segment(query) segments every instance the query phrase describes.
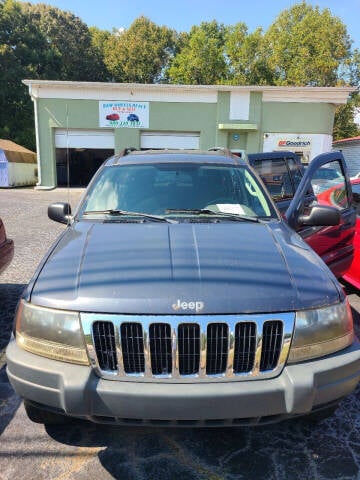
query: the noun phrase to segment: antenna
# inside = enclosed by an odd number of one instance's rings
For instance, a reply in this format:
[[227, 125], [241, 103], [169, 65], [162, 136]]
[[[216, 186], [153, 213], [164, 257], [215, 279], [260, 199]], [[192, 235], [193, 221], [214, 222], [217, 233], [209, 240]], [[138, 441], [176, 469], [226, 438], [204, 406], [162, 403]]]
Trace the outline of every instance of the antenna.
[[[67, 183], [67, 202], [70, 206], [70, 168], [69, 147], [69, 118], [68, 103], [66, 103], [66, 161]], [[69, 225], [70, 221], [70, 212], [67, 212], [67, 225]]]

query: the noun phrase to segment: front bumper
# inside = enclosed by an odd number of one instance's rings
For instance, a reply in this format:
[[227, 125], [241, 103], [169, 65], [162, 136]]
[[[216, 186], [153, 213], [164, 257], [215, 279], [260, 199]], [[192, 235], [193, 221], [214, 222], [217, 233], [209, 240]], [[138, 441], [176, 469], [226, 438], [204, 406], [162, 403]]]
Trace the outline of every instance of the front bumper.
[[298, 415], [302, 415], [337, 401], [354, 390], [360, 380], [360, 345], [357, 340], [349, 347], [335, 354], [318, 360], [287, 366], [278, 377], [266, 380], [233, 382], [211, 383], [171, 384], [151, 382], [145, 383], [104, 380], [96, 376], [90, 367], [73, 365], [40, 357], [22, 350], [12, 340], [7, 349], [7, 371], [9, 379], [16, 392], [24, 398], [37, 404], [74, 417], [84, 418], [101, 423], [127, 423], [213, 425], [264, 423]]

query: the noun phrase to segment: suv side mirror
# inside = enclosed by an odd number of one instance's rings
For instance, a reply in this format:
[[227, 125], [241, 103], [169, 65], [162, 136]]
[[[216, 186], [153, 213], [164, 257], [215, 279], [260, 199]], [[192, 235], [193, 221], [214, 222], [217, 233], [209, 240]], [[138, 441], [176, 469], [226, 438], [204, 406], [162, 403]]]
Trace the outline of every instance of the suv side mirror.
[[298, 218], [298, 222], [300, 225], [311, 226], [334, 226], [339, 224], [341, 220], [341, 216], [339, 210], [333, 207], [320, 205], [316, 205], [311, 208], [309, 215], [300, 215]]
[[55, 221], [61, 223], [67, 224], [70, 218], [71, 214], [71, 208], [70, 204], [62, 202], [58, 202], [50, 205], [49, 204], [48, 211], [48, 216], [50, 219]]

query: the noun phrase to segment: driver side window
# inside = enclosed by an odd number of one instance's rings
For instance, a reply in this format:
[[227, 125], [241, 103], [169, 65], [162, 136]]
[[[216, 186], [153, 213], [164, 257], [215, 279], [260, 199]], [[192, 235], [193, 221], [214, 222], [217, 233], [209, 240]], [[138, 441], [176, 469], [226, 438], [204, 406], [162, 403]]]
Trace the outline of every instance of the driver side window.
[[321, 205], [327, 205], [341, 209], [339, 210], [344, 210], [350, 207], [347, 186], [343, 172], [339, 161], [332, 161], [319, 168], [312, 178], [311, 182], [313, 190], [317, 198], [317, 202]]
[[352, 183], [353, 202], [353, 206], [356, 210], [358, 217], [360, 214], [360, 183]]

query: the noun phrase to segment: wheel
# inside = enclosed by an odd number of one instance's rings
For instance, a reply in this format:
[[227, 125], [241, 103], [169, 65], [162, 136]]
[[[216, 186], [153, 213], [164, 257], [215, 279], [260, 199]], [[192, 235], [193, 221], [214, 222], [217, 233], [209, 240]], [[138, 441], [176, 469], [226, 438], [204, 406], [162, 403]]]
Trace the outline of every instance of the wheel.
[[32, 422], [37, 423], [49, 425], [61, 425], [66, 424], [71, 422], [71, 418], [65, 415], [60, 414], [41, 409], [26, 401], [24, 401], [24, 406], [28, 417]]

